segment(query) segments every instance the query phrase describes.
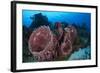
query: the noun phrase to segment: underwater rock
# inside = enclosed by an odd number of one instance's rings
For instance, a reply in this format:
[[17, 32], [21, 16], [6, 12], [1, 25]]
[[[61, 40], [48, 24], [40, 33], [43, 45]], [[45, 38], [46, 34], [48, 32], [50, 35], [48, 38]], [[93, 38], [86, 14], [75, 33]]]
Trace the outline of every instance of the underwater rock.
[[47, 61], [54, 60], [54, 59], [56, 56], [55, 48], [57, 43], [57, 41], [54, 36], [52, 32], [51, 32], [49, 27], [45, 26], [42, 26], [38, 28], [34, 31], [32, 33], [29, 39], [29, 49], [31, 53], [32, 53], [36, 60], [41, 61]]

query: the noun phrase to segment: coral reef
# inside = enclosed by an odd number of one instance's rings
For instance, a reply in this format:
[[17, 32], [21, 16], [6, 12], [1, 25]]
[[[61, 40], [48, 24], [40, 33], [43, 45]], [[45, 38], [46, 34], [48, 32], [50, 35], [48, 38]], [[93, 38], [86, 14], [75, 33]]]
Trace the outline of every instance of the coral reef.
[[30, 17], [32, 21], [32, 22], [29, 28], [30, 28], [31, 31], [33, 31], [35, 26], [35, 28], [37, 28], [44, 25], [46, 26], [50, 25], [49, 24], [48, 18], [41, 13], [37, 13], [39, 14], [36, 14]]
[[29, 43], [28, 41], [29, 47], [29, 49], [32, 54], [33, 54], [34, 58], [38, 61], [52, 61], [56, 59], [60, 59], [61, 60], [65, 58], [63, 57], [70, 55], [71, 51], [72, 53], [73, 47], [72, 45], [77, 35], [77, 31], [76, 30], [73, 26], [69, 26], [63, 29], [61, 23], [59, 22], [57, 22], [55, 23], [57, 28], [56, 30], [58, 34], [57, 35], [52, 32], [49, 27], [50, 26], [42, 26], [33, 31], [29, 38]]
[[77, 51], [76, 51], [72, 54], [71, 55], [69, 58], [69, 60], [80, 60], [91, 59], [91, 50], [89, 46], [85, 48], [81, 48]]
[[[29, 62], [47, 61], [57, 61], [66, 60], [64, 61], [71, 60], [83, 60], [90, 59], [91, 57], [91, 35], [90, 26], [87, 26], [88, 24], [82, 20], [82, 23], [78, 23], [80, 24], [73, 22], [74, 23], [67, 21], [65, 18], [65, 21], [59, 20], [50, 19], [49, 16], [40, 12], [40, 13], [33, 14], [28, 18], [33, 22], [29, 23], [23, 23], [23, 36], [22, 55], [22, 60], [24, 63]], [[71, 20], [73, 21], [73, 17]], [[29, 27], [27, 26], [25, 25], [29, 25]], [[58, 17], [57, 17], [58, 19], [60, 18]], [[27, 20], [28, 19], [24, 20], [27, 21]]]

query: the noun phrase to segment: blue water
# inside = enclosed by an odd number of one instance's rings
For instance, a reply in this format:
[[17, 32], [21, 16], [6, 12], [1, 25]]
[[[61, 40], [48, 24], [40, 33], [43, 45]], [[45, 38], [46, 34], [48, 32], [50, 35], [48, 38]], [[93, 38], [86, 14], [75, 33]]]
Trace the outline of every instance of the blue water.
[[53, 23], [58, 22], [56, 21], [62, 22], [66, 22], [70, 24], [74, 24], [73, 23], [78, 25], [82, 25], [84, 22], [89, 29], [90, 29], [91, 21], [91, 14], [90, 13], [86, 13], [72, 12], [62, 12], [48, 11], [40, 11], [28, 10], [24, 10], [22, 11], [22, 15], [23, 25], [24, 25], [28, 27], [31, 25], [32, 21], [32, 19], [30, 17], [34, 16], [36, 14], [41, 13], [45, 16], [47, 16], [48, 20]]

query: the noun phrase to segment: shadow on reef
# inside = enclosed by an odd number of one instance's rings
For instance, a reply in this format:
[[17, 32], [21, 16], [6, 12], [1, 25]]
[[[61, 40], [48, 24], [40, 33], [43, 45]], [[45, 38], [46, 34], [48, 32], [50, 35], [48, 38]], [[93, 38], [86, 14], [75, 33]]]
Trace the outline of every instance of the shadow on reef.
[[[49, 21], [47, 17], [42, 15], [42, 13], [36, 14], [31, 17], [30, 17], [32, 19], [32, 23], [31, 23], [30, 27], [27, 27], [25, 25], [23, 25], [23, 51], [22, 51], [23, 53], [22, 54], [23, 54], [23, 62], [37, 62], [37, 61], [59, 61], [59, 60], [70, 60], [71, 59], [70, 57], [71, 57], [72, 54], [75, 53], [75, 51], [81, 51], [79, 50], [81, 48], [82, 49], [83, 48], [83, 49], [91, 45], [90, 42], [92, 42], [90, 41], [90, 31], [87, 30], [87, 27], [85, 26], [86, 24], [84, 23], [81, 26], [78, 26], [77, 24], [70, 24], [66, 22], [56, 22], [55, 24]], [[90, 59], [91, 54], [87, 54], [86, 52], [85, 55], [88, 55], [89, 56], [89, 58], [88, 58], [84, 56], [84, 59]], [[40, 34], [38, 34], [39, 36], [37, 37], [37, 33], [40, 33]], [[42, 42], [42, 41], [45, 41], [46, 43]], [[49, 44], [48, 48], [46, 45], [48, 45]], [[35, 40], [33, 40], [36, 37], [36, 39]], [[40, 35], [41, 33], [43, 36]], [[49, 43], [46, 42], [50, 41]], [[46, 34], [49, 34], [46, 36]], [[37, 50], [37, 49], [40, 49], [40, 50]], [[47, 30], [48, 32], [46, 32]], [[37, 41], [35, 41], [37, 39]], [[89, 49], [91, 49], [91, 47]], [[45, 51], [44, 49], [46, 49]], [[40, 51], [42, 51], [41, 53]], [[74, 60], [73, 58], [72, 60]], [[48, 33], [48, 32], [50, 32]], [[45, 33], [43, 34], [43, 33]], [[45, 38], [47, 38], [45, 39]], [[38, 39], [40, 39], [38, 40]], [[41, 40], [43, 40], [41, 41]], [[36, 42], [34, 43], [34, 42]], [[40, 45], [40, 44], [42, 44]], [[78, 59], [80, 59], [78, 58]], [[74, 30], [73, 30], [74, 29]], [[74, 33], [73, 33], [74, 32]], [[41, 37], [40, 37], [41, 36]], [[41, 39], [42, 38], [42, 39]], [[41, 41], [41, 42], [40, 42]], [[43, 50], [44, 50], [44, 51]]]

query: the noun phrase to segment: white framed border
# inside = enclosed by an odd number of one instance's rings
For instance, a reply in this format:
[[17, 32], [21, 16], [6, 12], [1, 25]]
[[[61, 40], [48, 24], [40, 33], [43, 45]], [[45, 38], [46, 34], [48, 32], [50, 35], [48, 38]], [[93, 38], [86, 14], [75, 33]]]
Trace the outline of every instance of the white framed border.
[[[78, 6], [73, 7], [75, 6], [69, 6], [65, 5], [67, 6], [53, 5], [48, 5], [36, 4], [32, 3], [34, 4], [28, 4], [24, 3], [26, 4], [22, 3], [22, 4], [20, 3], [18, 4], [16, 4], [16, 29], [17, 27], [16, 31], [17, 29], [16, 33], [17, 37], [16, 35], [16, 47], [17, 45], [16, 50], [16, 70], [32, 69], [38, 69], [49, 68], [53, 68], [66, 67], [70, 67], [83, 66], [96, 65], [96, 39], [93, 38], [96, 38], [96, 9], [94, 8], [84, 7], [86, 6], [82, 7]], [[69, 12], [67, 11], [74, 12], [78, 12], [91, 13], [91, 40], [93, 40], [91, 43], [91, 60], [81, 60], [77, 61], [79, 60], [75, 61], [76, 60], [70, 61], [65, 61], [49, 62], [43, 62], [27, 63], [22, 63], [22, 40], [21, 42], [22, 38], [22, 11], [23, 9], [34, 10], [39, 10], [54, 11], [60, 11]]]

